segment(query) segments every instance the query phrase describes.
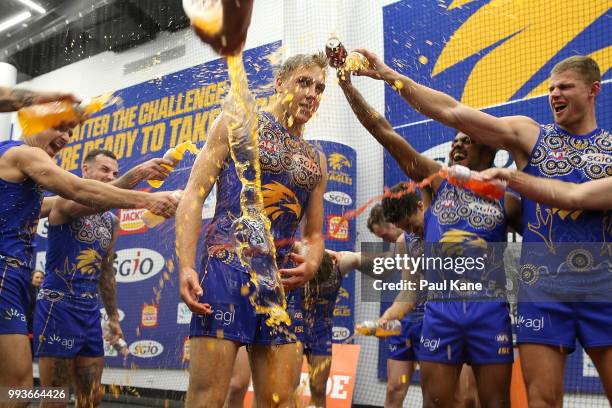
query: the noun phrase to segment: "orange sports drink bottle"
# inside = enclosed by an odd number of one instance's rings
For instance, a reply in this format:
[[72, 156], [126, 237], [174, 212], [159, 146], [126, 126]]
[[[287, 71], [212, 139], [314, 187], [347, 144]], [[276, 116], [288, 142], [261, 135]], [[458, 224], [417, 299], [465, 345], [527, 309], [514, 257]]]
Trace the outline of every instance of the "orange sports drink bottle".
[[58, 101], [34, 105], [23, 108], [18, 111], [18, 118], [22, 131], [23, 137], [28, 137], [59, 125], [65, 122], [79, 122], [113, 103], [117, 102], [119, 98], [111, 98], [112, 94], [109, 93], [93, 99], [86, 106], [78, 106], [69, 101]]
[[[190, 140], [185, 142], [181, 143], [174, 147], [167, 150], [163, 157], [163, 158], [172, 162], [174, 164], [170, 165], [162, 164], [161, 166], [172, 172], [176, 166], [183, 158], [186, 151], [188, 151], [194, 154], [198, 154], [199, 150]], [[164, 182], [164, 180], [147, 180], [149, 185], [155, 188], [159, 188]]]
[[476, 172], [471, 171], [469, 168], [459, 165], [454, 165], [450, 167], [443, 167], [439, 172], [440, 176], [448, 180], [449, 183], [453, 185], [465, 188], [481, 196], [495, 200], [501, 200], [504, 196], [506, 187], [505, 183], [495, 180], [486, 181]]
[[380, 325], [373, 321], [365, 321], [356, 325], [355, 330], [359, 334], [368, 336], [385, 337], [393, 336], [401, 334], [401, 324], [399, 320], [392, 320]]

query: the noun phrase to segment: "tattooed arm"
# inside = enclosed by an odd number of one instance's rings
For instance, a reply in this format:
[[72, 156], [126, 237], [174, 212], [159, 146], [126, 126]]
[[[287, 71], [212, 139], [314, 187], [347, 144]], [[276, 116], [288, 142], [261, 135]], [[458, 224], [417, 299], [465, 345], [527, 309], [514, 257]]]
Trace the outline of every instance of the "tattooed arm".
[[109, 318], [110, 339], [106, 339], [113, 345], [118, 339], [124, 337], [119, 322], [119, 315], [116, 300], [116, 284], [113, 266], [113, 262], [115, 254], [115, 245], [118, 233], [118, 220], [113, 215], [114, 229], [112, 239], [110, 244], [108, 254], [102, 262], [102, 270], [99, 282], [99, 291], [107, 314]]
[[57, 92], [39, 92], [20, 89], [13, 89], [6, 87], [0, 87], [0, 112], [12, 112], [31, 105], [57, 101], [66, 100], [73, 102], [79, 102], [81, 101], [72, 94]]

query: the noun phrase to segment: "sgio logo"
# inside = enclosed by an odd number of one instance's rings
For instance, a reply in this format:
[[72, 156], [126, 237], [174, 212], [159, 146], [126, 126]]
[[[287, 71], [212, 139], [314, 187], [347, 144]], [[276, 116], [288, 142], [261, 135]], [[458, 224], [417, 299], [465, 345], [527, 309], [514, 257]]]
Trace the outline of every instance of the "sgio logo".
[[157, 356], [161, 354], [164, 350], [163, 346], [159, 342], [152, 340], [142, 340], [132, 343], [129, 347], [130, 353], [138, 357], [143, 358], [152, 358]]
[[343, 192], [339, 191], [329, 191], [324, 194], [324, 199], [329, 202], [335, 204], [343, 206], [347, 206], [351, 205], [353, 201], [349, 195]]
[[337, 341], [341, 341], [347, 339], [350, 335], [350, 331], [347, 327], [336, 326], [332, 328], [332, 332], [333, 340]]
[[142, 248], [132, 248], [117, 251], [117, 255], [113, 264], [115, 272], [116, 281], [122, 283], [127, 283], [136, 282], [148, 279], [160, 272], [163, 268], [164, 264], [164, 259], [161, 254], [153, 250]]

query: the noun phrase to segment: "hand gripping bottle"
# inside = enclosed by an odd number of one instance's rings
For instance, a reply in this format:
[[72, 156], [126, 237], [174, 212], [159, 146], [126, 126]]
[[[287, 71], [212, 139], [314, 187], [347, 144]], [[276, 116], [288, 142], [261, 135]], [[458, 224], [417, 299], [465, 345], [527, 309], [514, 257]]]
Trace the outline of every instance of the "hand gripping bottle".
[[[119, 338], [112, 346], [118, 353], [118, 354], [124, 356], [122, 357], [127, 357], [129, 354], [129, 350], [128, 346], [126, 342], [123, 338]], [[109, 336], [110, 332], [110, 329], [108, 323], [105, 323], [103, 327], [103, 334], [105, 339]]]
[[[178, 165], [183, 158], [186, 151], [188, 151], [195, 155], [198, 154], [199, 150], [191, 141], [187, 141], [177, 145], [174, 147], [167, 150], [164, 155], [163, 158], [173, 162], [172, 166], [164, 164], [160, 165], [170, 171], [171, 171]], [[147, 180], [149, 185], [155, 188], [159, 188], [164, 182], [164, 180]]]
[[348, 53], [344, 46], [337, 37], [332, 37], [328, 39], [325, 47], [327, 56], [329, 60], [329, 65], [337, 69], [342, 69], [351, 72], [369, 68], [369, 62], [364, 55], [355, 51]]
[[[145, 225], [149, 228], [153, 228], [165, 221], [168, 218], [155, 214], [149, 210], [147, 210], [142, 214], [142, 219]], [[182, 195], [182, 190], [176, 190], [171, 194], [178, 200], [180, 200]]]
[[222, 0], [184, 0], [182, 2], [185, 13], [191, 21], [191, 24], [207, 34], [213, 36], [220, 32], [223, 26], [223, 11]]
[[401, 324], [399, 320], [392, 320], [380, 325], [379, 325], [374, 321], [365, 321], [356, 325], [355, 330], [359, 334], [368, 336], [385, 337], [393, 336], [401, 334]]
[[439, 172], [440, 176], [448, 180], [449, 183], [453, 185], [465, 188], [479, 195], [490, 199], [499, 200], [504, 197], [506, 185], [502, 182], [497, 180], [491, 180], [485, 181], [480, 174], [472, 171], [467, 167], [459, 165], [454, 165], [450, 167], [443, 167]]
[[88, 104], [81, 106], [76, 105], [69, 101], [58, 101], [34, 105], [23, 108], [18, 111], [18, 118], [22, 131], [23, 137], [28, 137], [59, 125], [64, 122], [79, 122], [86, 118], [111, 105], [119, 102], [119, 97], [112, 97], [112, 93], [108, 93], [91, 100]]

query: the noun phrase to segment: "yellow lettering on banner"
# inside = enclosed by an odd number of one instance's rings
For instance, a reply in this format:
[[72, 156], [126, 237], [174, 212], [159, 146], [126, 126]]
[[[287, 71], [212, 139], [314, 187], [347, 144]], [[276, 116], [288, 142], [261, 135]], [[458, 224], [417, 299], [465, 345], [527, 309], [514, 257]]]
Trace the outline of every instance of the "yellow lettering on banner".
[[189, 112], [193, 111], [194, 95], [195, 97], [197, 91], [196, 89], [192, 89], [186, 92], [185, 101], [185, 112]]
[[200, 95], [204, 98], [203, 103], [203, 107], [209, 107], [214, 104], [216, 93], [217, 84], [211, 84], [206, 87], [204, 93]]
[[189, 115], [184, 117], [182, 123], [180, 131], [178, 143], [182, 143], [186, 141], [192, 141], [192, 125], [193, 119], [191, 115]]
[[168, 109], [168, 99], [169, 98], [166, 97], [162, 98], [159, 104], [159, 109], [155, 118], [150, 121], [155, 121], [159, 119], [165, 118], [167, 117]]
[[174, 147], [176, 144], [177, 135], [180, 124], [182, 120], [182, 118], [178, 118], [170, 120], [171, 132], [170, 147]]
[[152, 152], [158, 151], [162, 148], [164, 143], [165, 129], [165, 123], [161, 122], [154, 125], [150, 141], [150, 145], [148, 150]]
[[69, 157], [67, 162], [67, 166], [66, 170], [70, 171], [75, 170], [79, 167], [78, 166], [77, 162], [80, 156], [79, 152], [82, 148], [82, 144], [79, 143], [72, 146], [71, 153]]
[[123, 109], [113, 112], [113, 124], [112, 128], [113, 132], [116, 131], [131, 128], [135, 126], [136, 112], [139, 106], [133, 106], [127, 109]]
[[209, 116], [209, 111], [200, 112], [196, 113], [194, 123], [193, 132], [193, 136], [192, 141], [195, 143], [200, 142], [204, 142], [206, 139], [205, 125], [206, 121]]
[[143, 140], [141, 148], [141, 154], [143, 155], [147, 153], [150, 136], [151, 133], [153, 129], [154, 125], [149, 125], [151, 126], [146, 126], [141, 128], [141, 132], [143, 133]]
[[97, 137], [105, 134], [109, 132], [110, 120], [110, 114], [106, 114], [93, 119], [92, 120], [92, 128], [93, 126], [91, 137]]
[[127, 140], [127, 145], [126, 149], [127, 149], [125, 157], [129, 158], [130, 157], [132, 156], [132, 153], [135, 141], [138, 134], [138, 129], [134, 129], [134, 130], [126, 132]]
[[221, 102], [221, 100], [224, 95], [226, 87], [227, 81], [222, 81], [217, 84], [216, 91], [215, 105], [219, 105]]

